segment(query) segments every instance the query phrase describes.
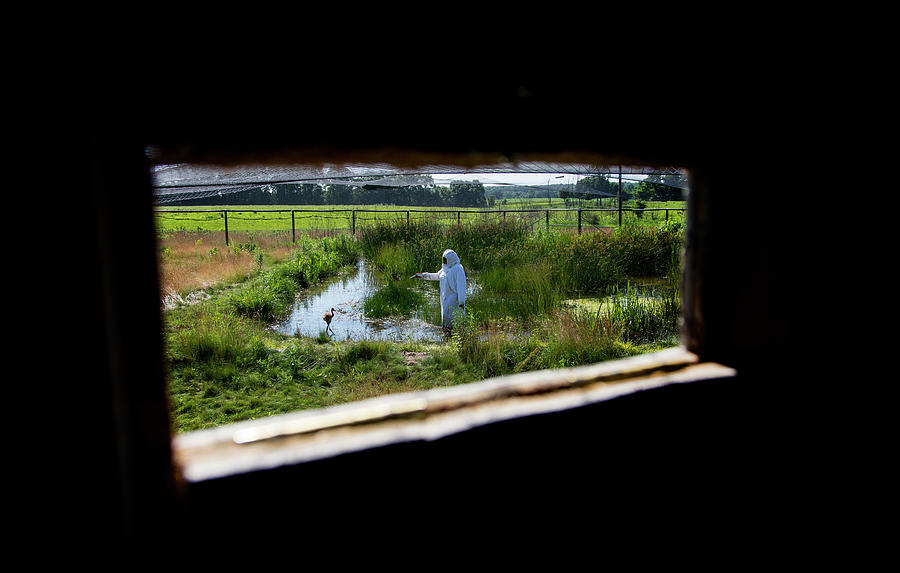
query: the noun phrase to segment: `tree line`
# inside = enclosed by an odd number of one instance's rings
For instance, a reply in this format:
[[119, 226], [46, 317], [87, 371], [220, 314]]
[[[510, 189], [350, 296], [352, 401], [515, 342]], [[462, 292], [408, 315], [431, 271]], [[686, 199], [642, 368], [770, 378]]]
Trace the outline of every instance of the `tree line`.
[[378, 204], [431, 207], [486, 207], [487, 203], [483, 183], [476, 182], [453, 182], [448, 186], [423, 185], [393, 186], [368, 185], [361, 181], [359, 185], [327, 184], [273, 184], [236, 192], [205, 197], [166, 202], [171, 205], [193, 206], [198, 205], [370, 205]]
[[566, 199], [593, 199], [605, 197], [616, 197], [621, 196], [622, 200], [636, 199], [643, 201], [675, 201], [684, 199], [684, 193], [682, 188], [686, 182], [683, 176], [675, 174], [654, 174], [639, 182], [623, 182], [620, 194], [618, 181], [601, 176], [592, 176], [583, 178], [575, 184], [574, 189], [561, 191], [559, 197]]
[[[401, 186], [385, 186], [360, 180], [355, 185], [333, 184], [286, 183], [264, 185], [243, 191], [198, 198], [171, 201], [166, 204], [183, 206], [210, 205], [391, 205], [433, 207], [482, 207], [493, 206], [497, 200], [516, 198], [555, 198], [585, 200], [620, 196], [618, 180], [600, 176], [584, 177], [574, 184], [560, 184], [532, 186], [491, 186], [486, 190], [481, 182], [451, 182], [449, 186], [437, 186], [432, 183], [431, 176], [419, 176], [421, 184]], [[621, 200], [666, 201], [683, 200], [683, 178], [678, 175], [652, 175], [640, 182], [622, 181]]]

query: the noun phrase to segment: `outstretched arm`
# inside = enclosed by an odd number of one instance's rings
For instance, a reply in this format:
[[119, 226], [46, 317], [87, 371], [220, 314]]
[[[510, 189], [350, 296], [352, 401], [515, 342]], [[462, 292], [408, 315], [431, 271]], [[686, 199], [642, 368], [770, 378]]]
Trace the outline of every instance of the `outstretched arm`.
[[439, 280], [439, 273], [421, 272], [423, 273], [415, 273], [417, 274], [410, 278], [420, 278], [418, 279], [437, 281]]

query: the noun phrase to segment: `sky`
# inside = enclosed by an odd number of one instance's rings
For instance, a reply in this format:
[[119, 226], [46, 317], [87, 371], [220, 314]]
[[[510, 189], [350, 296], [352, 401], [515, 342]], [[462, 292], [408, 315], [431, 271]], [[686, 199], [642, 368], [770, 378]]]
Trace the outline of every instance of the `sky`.
[[[432, 174], [433, 181], [439, 185], [448, 185], [453, 181], [470, 181], [477, 180], [485, 185], [507, 183], [505, 184], [543, 186], [558, 184], [575, 184], [579, 180], [587, 176], [583, 175], [552, 173], [457, 173], [453, 174]], [[629, 175], [622, 178], [631, 181], [642, 179], [647, 176], [637, 175]]]
[[477, 180], [485, 185], [498, 184], [533, 185], [574, 184], [584, 176], [580, 175], [551, 173], [464, 173], [457, 173], [453, 174], [431, 174], [436, 184], [448, 184], [452, 181], [470, 181]]

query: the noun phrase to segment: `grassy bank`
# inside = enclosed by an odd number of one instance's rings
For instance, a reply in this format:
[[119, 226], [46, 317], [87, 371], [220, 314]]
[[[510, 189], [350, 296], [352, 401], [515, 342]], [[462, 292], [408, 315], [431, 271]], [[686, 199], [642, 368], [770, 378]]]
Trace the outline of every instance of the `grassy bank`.
[[[439, 225], [432, 222], [388, 223], [365, 228], [357, 236], [305, 237], [277, 262], [252, 269], [239, 283], [215, 290], [209, 299], [165, 311], [165, 332], [174, 425], [179, 432], [309, 408], [322, 407], [385, 394], [447, 386], [520, 371], [581, 365], [629, 356], [677, 344], [678, 299], [677, 282], [681, 231], [675, 224], [664, 228], [626, 227], [618, 232], [582, 234], [533, 232], [528, 224], [512, 220], [456, 226]], [[267, 326], [285, 314], [299, 291], [334, 274], [363, 255], [383, 272], [392, 288], [382, 290], [383, 300], [366, 300], [366, 314], [404, 314], [418, 302], [403, 280], [416, 272], [438, 270], [442, 251], [449, 246], [456, 250], [479, 289], [467, 304], [467, 315], [444, 343], [348, 341], [280, 335]], [[630, 287], [631, 281], [648, 275], [671, 286], [666, 297], [651, 297]], [[573, 304], [571, 300], [594, 296], [597, 305]]]

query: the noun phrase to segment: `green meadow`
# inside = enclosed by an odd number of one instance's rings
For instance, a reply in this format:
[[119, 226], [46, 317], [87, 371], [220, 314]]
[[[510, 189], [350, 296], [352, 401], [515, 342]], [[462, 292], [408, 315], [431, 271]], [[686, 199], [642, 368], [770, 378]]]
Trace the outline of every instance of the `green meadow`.
[[[490, 221], [517, 221], [528, 224], [534, 231], [542, 227], [577, 230], [578, 224], [578, 207], [582, 209], [582, 230], [619, 227], [619, 214], [613, 201], [565, 201], [559, 198], [545, 199], [526, 198], [505, 200], [490, 208], [410, 207], [388, 205], [231, 206], [219, 209], [208, 207], [166, 207], [158, 209], [155, 214], [157, 227], [161, 233], [182, 232], [224, 232], [227, 218], [229, 232], [268, 232], [285, 233], [290, 237], [292, 232], [324, 234], [395, 222], [412, 223], [427, 221], [449, 225]], [[635, 200], [623, 203], [622, 223], [636, 222], [646, 225], [666, 224], [667, 220], [684, 221], [684, 201], [653, 201], [645, 203], [643, 210], [636, 211]]]

